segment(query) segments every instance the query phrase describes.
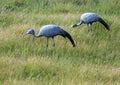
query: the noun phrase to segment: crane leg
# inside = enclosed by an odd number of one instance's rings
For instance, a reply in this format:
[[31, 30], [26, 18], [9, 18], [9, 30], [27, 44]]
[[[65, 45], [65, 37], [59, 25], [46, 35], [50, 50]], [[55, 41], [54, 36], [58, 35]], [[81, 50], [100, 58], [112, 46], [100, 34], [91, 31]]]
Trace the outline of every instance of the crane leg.
[[47, 37], [46, 46], [46, 51], [47, 53], [48, 45], [48, 39]]
[[92, 32], [92, 24], [87, 24], [88, 28], [88, 31], [91, 32]]
[[54, 37], [52, 37], [52, 43], [53, 47], [52, 54], [53, 56], [55, 53], [55, 44]]
[[55, 46], [55, 44], [54, 37], [52, 37], [53, 45], [54, 48]]

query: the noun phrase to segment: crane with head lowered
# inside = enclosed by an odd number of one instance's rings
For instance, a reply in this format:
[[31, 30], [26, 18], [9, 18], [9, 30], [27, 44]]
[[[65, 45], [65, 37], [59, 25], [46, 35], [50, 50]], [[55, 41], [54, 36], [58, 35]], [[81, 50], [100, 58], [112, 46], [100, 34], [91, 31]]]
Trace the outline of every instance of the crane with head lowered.
[[69, 33], [64, 30], [60, 27], [56, 25], [52, 24], [48, 25], [45, 25], [41, 27], [39, 33], [37, 34], [36, 35], [33, 29], [29, 29], [26, 33], [27, 34], [32, 34], [34, 37], [39, 38], [37, 37], [42, 37], [43, 36], [47, 38], [46, 47], [47, 50], [48, 46], [48, 39], [51, 38], [52, 38], [53, 43], [53, 47], [55, 47], [55, 43], [54, 38], [55, 36], [59, 35], [65, 38], [67, 37], [69, 39], [73, 46], [74, 48], [76, 46], [73, 39]]
[[85, 13], [81, 15], [80, 22], [78, 24], [74, 24], [70, 26], [72, 27], [76, 27], [82, 24], [87, 24], [89, 32], [90, 31], [92, 31], [92, 24], [95, 22], [100, 22], [107, 30], [111, 30], [110, 29], [107, 23], [100, 17], [95, 13], [92, 13], [88, 12], [90, 13]]

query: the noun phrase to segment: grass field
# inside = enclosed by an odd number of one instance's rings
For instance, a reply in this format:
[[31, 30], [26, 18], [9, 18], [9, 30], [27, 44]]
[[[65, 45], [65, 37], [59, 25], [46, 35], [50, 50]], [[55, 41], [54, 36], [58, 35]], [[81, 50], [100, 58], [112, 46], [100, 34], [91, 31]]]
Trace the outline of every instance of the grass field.
[[[120, 0], [114, 0], [100, 0], [0, 0], [0, 85], [120, 85], [120, 26], [120, 9], [119, 11], [120, 5]], [[70, 33], [74, 40], [76, 44], [76, 48], [73, 48], [71, 44], [68, 39], [64, 39], [63, 37], [59, 36], [55, 37], [56, 46], [54, 49], [52, 46], [51, 39], [49, 39], [49, 45], [47, 55], [45, 50], [46, 42], [46, 37], [39, 38], [35, 38], [30, 35], [25, 35], [26, 31], [31, 28], [35, 28], [34, 29], [37, 35], [40, 27], [47, 24], [54, 24], [58, 25]], [[82, 25], [71, 30], [71, 24], [79, 22], [80, 15], [85, 12], [95, 12], [101, 16], [109, 25], [112, 30], [108, 31], [99, 23], [93, 23], [93, 29], [92, 33], [88, 32], [87, 25]]]

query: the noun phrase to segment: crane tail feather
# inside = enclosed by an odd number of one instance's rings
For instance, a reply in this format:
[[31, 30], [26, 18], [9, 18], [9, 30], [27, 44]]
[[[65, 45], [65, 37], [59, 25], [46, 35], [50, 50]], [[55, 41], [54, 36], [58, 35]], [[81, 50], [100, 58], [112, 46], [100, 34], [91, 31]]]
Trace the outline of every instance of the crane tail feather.
[[102, 24], [103, 24], [106, 29], [109, 30], [110, 30], [110, 29], [107, 23], [101, 18], [100, 17], [98, 21]]
[[71, 44], [72, 42], [73, 47], [76, 47], [75, 43], [74, 42], [74, 41], [69, 33], [63, 30], [64, 32], [65, 33], [61, 36], [66, 37], [70, 40]]

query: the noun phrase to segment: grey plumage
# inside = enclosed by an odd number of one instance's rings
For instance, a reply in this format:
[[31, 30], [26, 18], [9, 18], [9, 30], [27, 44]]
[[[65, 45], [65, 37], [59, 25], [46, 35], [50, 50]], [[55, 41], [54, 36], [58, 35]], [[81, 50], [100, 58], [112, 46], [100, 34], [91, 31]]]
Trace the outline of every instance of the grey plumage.
[[32, 34], [33, 36], [38, 38], [39, 37], [45, 36], [47, 39], [46, 47], [48, 47], [48, 38], [52, 38], [53, 42], [53, 46], [55, 46], [54, 37], [58, 35], [59, 35], [65, 38], [66, 37], [69, 39], [73, 46], [74, 48], [75, 46], [75, 45], [74, 41], [69, 33], [64, 30], [58, 26], [56, 25], [44, 25], [46, 26], [42, 26], [40, 29], [39, 33], [36, 35], [33, 29], [28, 30], [26, 33], [27, 34]]
[[91, 27], [93, 22], [97, 22], [97, 21], [101, 23], [103, 26], [104, 24], [104, 26], [107, 30], [111, 30], [110, 29], [107, 23], [100, 17], [95, 13], [86, 13], [82, 14], [80, 19], [80, 23], [76, 24], [74, 24], [70, 27], [76, 27], [82, 24], [83, 24], [83, 23], [88, 25], [90, 31], [91, 30], [92, 32], [92, 28]]

